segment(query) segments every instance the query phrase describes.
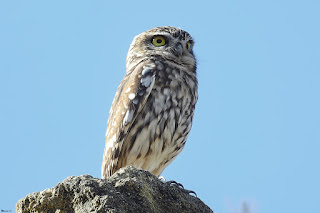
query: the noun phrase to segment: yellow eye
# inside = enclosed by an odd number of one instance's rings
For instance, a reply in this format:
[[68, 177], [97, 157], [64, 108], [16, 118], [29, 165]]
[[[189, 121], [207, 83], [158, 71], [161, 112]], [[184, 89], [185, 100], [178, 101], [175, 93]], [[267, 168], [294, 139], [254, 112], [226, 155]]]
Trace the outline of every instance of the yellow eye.
[[162, 36], [157, 36], [153, 38], [152, 43], [154, 46], [159, 46], [157, 47], [165, 45], [166, 42], [164, 37]]
[[187, 42], [186, 46], [187, 44], [187, 48], [190, 52], [192, 48], [192, 45], [190, 41], [188, 42]]

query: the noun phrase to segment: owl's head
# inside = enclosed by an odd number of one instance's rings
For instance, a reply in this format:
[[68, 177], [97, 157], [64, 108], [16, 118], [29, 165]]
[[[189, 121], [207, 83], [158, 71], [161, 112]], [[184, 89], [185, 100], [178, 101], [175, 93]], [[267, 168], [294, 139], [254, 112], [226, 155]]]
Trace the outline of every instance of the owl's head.
[[181, 29], [174, 27], [166, 26], [164, 27], [157, 27], [142, 33], [136, 36], [131, 44], [127, 57], [127, 72], [140, 63], [148, 59], [155, 59], [164, 62], [172, 63], [181, 68], [187, 69], [189, 71], [196, 72], [196, 60], [193, 51], [194, 42], [192, 38], [189, 33]]

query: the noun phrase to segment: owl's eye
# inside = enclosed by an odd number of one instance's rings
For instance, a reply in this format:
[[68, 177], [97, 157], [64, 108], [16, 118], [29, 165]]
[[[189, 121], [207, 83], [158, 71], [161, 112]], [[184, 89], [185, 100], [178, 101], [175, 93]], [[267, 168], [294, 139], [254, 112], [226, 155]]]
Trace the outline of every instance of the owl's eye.
[[189, 51], [193, 50], [192, 49], [192, 45], [190, 41], [186, 43], [186, 46]]
[[164, 37], [162, 36], [155, 36], [152, 41], [152, 43], [154, 46], [158, 46], [156, 47], [162, 46], [166, 44], [166, 41]]

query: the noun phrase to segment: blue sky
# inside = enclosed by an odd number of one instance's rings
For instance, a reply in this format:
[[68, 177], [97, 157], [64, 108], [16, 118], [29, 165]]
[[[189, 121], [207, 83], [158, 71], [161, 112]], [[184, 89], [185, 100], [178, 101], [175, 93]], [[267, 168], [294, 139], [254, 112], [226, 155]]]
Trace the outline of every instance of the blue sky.
[[296, 1], [283, 0], [255, 1], [135, 1], [4, 1], [0, 2], [0, 92], [1, 103], [0, 140], [1, 144], [0, 209], [14, 211], [16, 202], [27, 194], [53, 187], [68, 176], [88, 174], [99, 178], [108, 113], [117, 87], [125, 73], [125, 56], [134, 36], [153, 27], [169, 25], [179, 27], [189, 32], [196, 41], [194, 50], [198, 60], [199, 96], [193, 127], [185, 148], [178, 157], [163, 173], [166, 179], [181, 182], [186, 188], [196, 191], [199, 197], [218, 213], [239, 213], [243, 202], [247, 203], [252, 213], [287, 212], [320, 212], [320, 153], [320, 82], [320, 54], [319, 1]]

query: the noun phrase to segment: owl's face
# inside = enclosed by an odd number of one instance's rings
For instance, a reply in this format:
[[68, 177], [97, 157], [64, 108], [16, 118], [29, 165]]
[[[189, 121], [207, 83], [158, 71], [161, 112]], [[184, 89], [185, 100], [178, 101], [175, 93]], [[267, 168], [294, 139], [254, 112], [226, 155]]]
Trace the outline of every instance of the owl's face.
[[133, 41], [130, 47], [127, 57], [127, 72], [130, 72], [131, 68], [134, 67], [144, 60], [153, 58], [159, 60], [160, 56], [161, 61], [165, 61], [168, 63], [174, 63], [175, 65], [188, 70], [189, 71], [195, 72], [196, 68], [196, 61], [193, 52], [193, 48], [194, 42], [191, 36], [185, 31], [178, 28], [172, 27], [157, 27], [142, 33], [136, 36]]

